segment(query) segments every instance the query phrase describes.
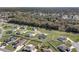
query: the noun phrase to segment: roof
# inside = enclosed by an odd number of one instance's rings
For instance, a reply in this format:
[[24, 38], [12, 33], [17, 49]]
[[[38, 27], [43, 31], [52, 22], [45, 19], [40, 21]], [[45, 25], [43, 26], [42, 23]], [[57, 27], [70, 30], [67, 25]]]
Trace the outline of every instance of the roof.
[[61, 37], [57, 38], [57, 40], [62, 41], [68, 40], [67, 39], [67, 37], [63, 36], [59, 36]]
[[43, 34], [39, 34], [38, 38], [41, 39], [45, 39], [46, 37], [47, 36]]
[[24, 49], [26, 51], [32, 52], [35, 48], [36, 47], [32, 44], [27, 45]]
[[35, 46], [33, 44], [30, 44], [26, 46], [33, 47]]
[[14, 46], [20, 46], [24, 44], [26, 40], [25, 39], [22, 39], [17, 41], [18, 43]]
[[57, 47], [59, 50], [59, 51], [64, 52], [69, 52], [71, 50], [64, 44], [61, 45]]

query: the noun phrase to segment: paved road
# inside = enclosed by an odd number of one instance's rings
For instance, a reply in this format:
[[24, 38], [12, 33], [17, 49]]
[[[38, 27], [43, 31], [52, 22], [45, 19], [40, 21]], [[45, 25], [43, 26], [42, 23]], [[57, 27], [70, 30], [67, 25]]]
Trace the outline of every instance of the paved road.
[[14, 52], [16, 52], [20, 50], [24, 45], [20, 45], [22, 46], [18, 46]]
[[79, 44], [75, 42], [72, 43], [72, 44], [77, 50], [79, 53]]

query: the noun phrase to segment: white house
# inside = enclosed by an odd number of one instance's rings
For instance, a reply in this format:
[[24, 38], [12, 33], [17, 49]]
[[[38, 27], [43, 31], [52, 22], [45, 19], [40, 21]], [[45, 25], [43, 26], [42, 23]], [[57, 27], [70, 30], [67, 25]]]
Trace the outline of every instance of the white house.
[[37, 50], [33, 44], [28, 44], [30, 45], [27, 45], [24, 49], [31, 52], [36, 52]]

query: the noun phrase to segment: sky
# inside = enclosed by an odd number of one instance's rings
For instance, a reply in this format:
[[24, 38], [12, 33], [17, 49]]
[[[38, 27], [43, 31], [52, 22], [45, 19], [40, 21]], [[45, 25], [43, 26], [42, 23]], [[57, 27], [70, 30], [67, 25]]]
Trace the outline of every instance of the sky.
[[79, 7], [79, 1], [77, 0], [0, 0], [0, 7]]

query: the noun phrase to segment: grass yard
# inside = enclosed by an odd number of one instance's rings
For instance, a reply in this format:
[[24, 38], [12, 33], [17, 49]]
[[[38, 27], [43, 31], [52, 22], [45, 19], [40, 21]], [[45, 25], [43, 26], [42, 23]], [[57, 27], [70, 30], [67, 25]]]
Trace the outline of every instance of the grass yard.
[[53, 30], [49, 31], [51, 30], [42, 29], [44, 28], [39, 28], [39, 31], [47, 33], [48, 35], [47, 34], [48, 39], [56, 39], [61, 36], [66, 36], [70, 38], [72, 40], [76, 42], [78, 42], [79, 40], [79, 34], [70, 33], [58, 31]]
[[74, 48], [73, 47], [72, 52], [76, 52], [78, 51]]
[[12, 51], [16, 50], [12, 47], [12, 44], [10, 44], [6, 46], [5, 49], [9, 49], [8, 50]]
[[37, 40], [32, 40], [27, 44], [32, 44], [36, 46], [39, 44], [43, 43]]
[[4, 42], [3, 41], [8, 39], [10, 36], [6, 35], [7, 36], [3, 36], [0, 40], [0, 42]]

